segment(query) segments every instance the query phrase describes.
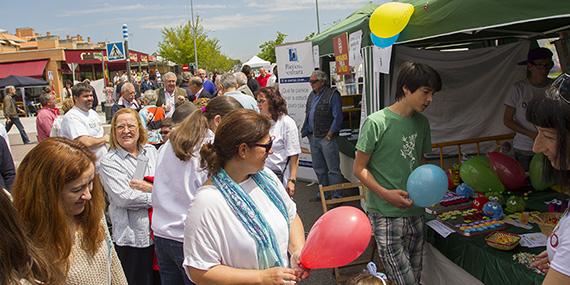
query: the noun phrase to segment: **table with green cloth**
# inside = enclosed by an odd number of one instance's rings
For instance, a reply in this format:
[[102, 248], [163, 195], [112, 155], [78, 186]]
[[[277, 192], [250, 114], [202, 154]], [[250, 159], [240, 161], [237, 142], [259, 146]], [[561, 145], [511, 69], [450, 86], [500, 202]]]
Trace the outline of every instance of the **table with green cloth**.
[[[545, 250], [545, 247], [529, 248], [518, 246], [513, 250], [509, 251], [501, 251], [488, 246], [485, 241], [486, 234], [475, 236], [467, 237], [454, 233], [444, 238], [429, 227], [427, 227], [426, 241], [430, 243], [446, 257], [482, 282], [487, 285], [520, 284], [542, 284], [544, 276], [538, 274], [513, 260], [513, 255], [520, 252], [528, 252], [533, 254], [537, 254]], [[565, 200], [568, 196], [549, 190], [542, 192], [536, 192], [529, 194], [526, 203], [526, 210], [546, 212], [548, 206], [543, 202], [548, 202], [555, 198]], [[540, 232], [538, 225], [530, 224], [534, 226], [531, 230], [510, 226], [504, 231], [520, 234], [536, 232]], [[427, 220], [435, 218], [433, 216], [429, 216]]]

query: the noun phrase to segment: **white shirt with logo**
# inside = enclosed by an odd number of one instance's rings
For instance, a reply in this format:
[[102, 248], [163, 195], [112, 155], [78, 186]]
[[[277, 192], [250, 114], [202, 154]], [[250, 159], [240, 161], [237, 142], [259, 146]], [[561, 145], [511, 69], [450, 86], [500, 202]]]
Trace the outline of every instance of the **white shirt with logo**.
[[547, 248], [548, 256], [550, 263], [550, 268], [555, 270], [560, 273], [570, 277], [570, 213], [567, 209], [560, 220], [558, 224], [549, 237], [547, 243]]

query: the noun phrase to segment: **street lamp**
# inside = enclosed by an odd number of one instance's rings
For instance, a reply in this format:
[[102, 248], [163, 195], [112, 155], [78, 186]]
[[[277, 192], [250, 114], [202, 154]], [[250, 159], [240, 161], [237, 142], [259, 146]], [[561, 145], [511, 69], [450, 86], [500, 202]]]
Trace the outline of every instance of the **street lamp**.
[[320, 32], [319, 14], [318, 4], [318, 0], [315, 0], [316, 8], [316, 13], [317, 29], [317, 34], [321, 33]]
[[194, 48], [195, 66], [195, 70], [199, 69], [198, 68], [198, 60], [197, 53], [196, 34], [196, 29], [194, 19], [193, 0], [190, 0], [191, 8], [192, 26], [192, 30], [194, 41]]

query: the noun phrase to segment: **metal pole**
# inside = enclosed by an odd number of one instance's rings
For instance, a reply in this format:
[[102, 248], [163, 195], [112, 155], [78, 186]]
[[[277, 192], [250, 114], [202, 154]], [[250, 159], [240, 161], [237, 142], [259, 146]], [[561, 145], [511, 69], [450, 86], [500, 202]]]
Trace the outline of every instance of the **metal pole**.
[[193, 0], [190, 0], [191, 8], [192, 26], [192, 30], [194, 41], [194, 48], [195, 66], [195, 70], [199, 69], [198, 68], [197, 46], [196, 42], [197, 40], [196, 29], [194, 19], [193, 4]]
[[127, 69], [128, 82], [132, 82], [131, 70], [131, 66], [129, 53], [128, 44], [128, 29], [126, 24], [123, 24], [122, 31], [123, 29], [123, 33], [125, 53]]
[[317, 34], [321, 33], [320, 32], [320, 26], [319, 15], [318, 0], [315, 0], [316, 8], [316, 13], [317, 29]]

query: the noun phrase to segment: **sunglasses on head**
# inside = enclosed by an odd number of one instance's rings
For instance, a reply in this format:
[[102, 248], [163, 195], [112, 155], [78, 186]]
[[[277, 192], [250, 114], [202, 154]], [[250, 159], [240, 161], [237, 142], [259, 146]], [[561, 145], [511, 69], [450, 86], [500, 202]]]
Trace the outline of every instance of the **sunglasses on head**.
[[546, 92], [546, 95], [552, 99], [557, 100], [561, 100], [570, 105], [570, 74], [564, 73], [557, 78], [551, 85]]
[[269, 142], [265, 144], [255, 143], [254, 145], [256, 146], [265, 148], [265, 152], [267, 153], [271, 150], [274, 139], [274, 137], [270, 137], [270, 141]]

